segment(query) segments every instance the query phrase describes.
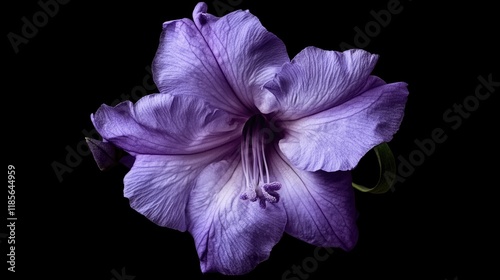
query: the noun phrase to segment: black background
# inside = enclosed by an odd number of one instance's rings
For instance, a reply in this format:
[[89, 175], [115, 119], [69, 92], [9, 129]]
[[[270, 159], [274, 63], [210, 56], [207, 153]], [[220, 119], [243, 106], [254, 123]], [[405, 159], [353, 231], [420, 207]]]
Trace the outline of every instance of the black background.
[[[89, 116], [103, 103], [109, 104], [136, 86], [140, 86], [156, 50], [163, 21], [189, 17], [197, 1], [126, 1], [106, 2], [74, 0], [59, 7], [59, 11], [15, 54], [6, 34], [10, 32], [21, 34], [23, 15], [30, 19], [40, 8], [35, 0], [5, 4], [2, 10], [4, 47], [3, 72], [4, 150], [6, 163], [16, 166], [16, 202], [18, 219], [16, 230], [16, 276], [31, 274], [38, 278], [61, 279], [113, 279], [113, 269], [120, 274], [123, 269], [136, 280], [155, 279], [199, 279], [233, 279], [215, 274], [202, 275], [192, 238], [189, 234], [159, 227], [131, 209], [122, 193], [125, 168], [118, 167], [107, 172], [100, 172], [89, 155], [59, 181], [51, 166], [55, 161], [66, 165], [67, 146], [75, 150], [84, 137], [82, 130], [92, 128]], [[374, 73], [389, 82], [404, 81], [408, 83], [410, 93], [401, 129], [390, 143], [399, 164], [417, 149], [414, 141], [429, 138], [435, 128], [442, 128], [447, 136], [403, 182], [398, 182], [394, 192], [378, 195], [357, 192], [360, 238], [356, 248], [348, 253], [337, 250], [325, 261], [320, 261], [316, 270], [308, 274], [308, 279], [481, 279], [499, 274], [496, 268], [498, 204], [495, 192], [498, 187], [497, 89], [453, 129], [455, 122], [445, 121], [443, 114], [454, 105], [472, 99], [480, 76], [500, 81], [497, 13], [493, 5], [479, 2], [440, 4], [414, 0], [401, 0], [402, 11], [392, 16], [389, 24], [374, 35], [365, 49], [381, 56]], [[259, 18], [264, 26], [283, 40], [291, 57], [308, 45], [337, 50], [342, 41], [354, 46], [355, 27], [362, 29], [374, 18], [369, 12], [385, 9], [390, 1], [353, 1], [329, 4], [318, 1], [256, 1], [243, 0], [235, 8], [248, 9]], [[282, 279], [283, 273], [314, 254], [314, 247], [285, 235], [274, 249], [269, 259], [249, 274], [234, 279]], [[363, 161], [360, 171], [368, 172], [368, 179], [355, 172], [357, 180], [365, 182], [375, 179], [376, 163], [372, 156]], [[2, 270], [6, 271], [7, 241], [1, 239]], [[209, 1], [209, 12], [217, 15], [217, 8]]]

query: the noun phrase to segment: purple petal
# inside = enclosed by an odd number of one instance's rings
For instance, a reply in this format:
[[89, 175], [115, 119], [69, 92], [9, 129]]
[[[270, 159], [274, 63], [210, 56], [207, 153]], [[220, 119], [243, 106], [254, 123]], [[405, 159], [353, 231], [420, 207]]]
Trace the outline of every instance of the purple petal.
[[358, 238], [358, 231], [356, 223], [357, 213], [354, 194], [350, 172], [339, 171], [330, 173], [322, 171], [310, 172], [298, 169], [288, 162], [285, 156], [276, 150], [270, 158], [270, 167], [275, 178], [283, 186], [279, 192], [281, 197], [280, 201], [285, 209], [288, 219], [285, 232], [292, 236], [316, 246], [329, 247], [338, 247], [348, 251], [354, 247]]
[[200, 3], [196, 7], [193, 13], [195, 23], [187, 19], [166, 22], [161, 37], [159, 47], [154, 60], [153, 67], [154, 80], [162, 93], [169, 93], [177, 95], [193, 95], [203, 99], [215, 106], [231, 113], [248, 116], [254, 114], [256, 110], [255, 103], [267, 102], [275, 98], [270, 93], [262, 89], [263, 84], [273, 77], [284, 62], [289, 61], [284, 44], [275, 36], [264, 29], [256, 17], [247, 12], [235, 11], [221, 18], [205, 13], [207, 9], [206, 4]]
[[208, 166], [201, 174], [196, 185], [191, 194], [188, 207], [189, 223], [189, 230], [194, 238], [201, 264], [201, 272], [218, 272], [230, 275], [237, 275], [244, 274], [252, 270], [261, 262], [267, 259], [273, 246], [279, 241], [282, 236], [286, 222], [286, 215], [279, 203], [275, 204], [269, 204], [263, 210], [258, 203], [240, 199], [240, 196], [244, 189], [244, 181], [239, 156], [229, 161], [222, 161]]
[[231, 86], [245, 105], [251, 108], [256, 105], [262, 113], [268, 113], [276, 108], [269, 108], [270, 104], [276, 103], [273, 95], [266, 90], [262, 90], [263, 85], [278, 72], [283, 64], [290, 61], [284, 43], [277, 37], [262, 26], [258, 18], [253, 15], [247, 10], [243, 11], [237, 10], [223, 17], [218, 18], [206, 13], [208, 6], [204, 3], [199, 3], [192, 14], [196, 24], [216, 58], [221, 70]]
[[138, 155], [132, 168], [124, 179], [124, 196], [128, 198], [131, 207], [158, 225], [182, 231], [187, 230], [186, 217], [186, 207], [189, 195], [200, 173], [206, 166], [212, 162], [218, 161], [233, 154], [238, 150], [238, 143], [234, 143], [226, 146], [203, 153], [194, 155]]
[[228, 112], [235, 114], [243, 115], [250, 114], [248, 110], [231, 88], [223, 74], [219, 68], [217, 62], [200, 33], [193, 22], [188, 19], [182, 19], [164, 23], [159, 46], [152, 67], [154, 81], [161, 93], [166, 93], [174, 95], [181, 95], [185, 96], [190, 95], [204, 99], [208, 102]]
[[133, 165], [135, 161], [135, 157], [129, 154], [124, 154], [122, 158], [120, 158], [119, 162], [130, 169]]
[[314, 47], [308, 47], [303, 50], [289, 63], [285, 64], [273, 80], [269, 82], [264, 86], [275, 95], [281, 105], [280, 118], [292, 120], [315, 114], [348, 101], [359, 93], [359, 89], [363, 87], [376, 63], [378, 57], [363, 50], [350, 50], [343, 52], [327, 51]]
[[189, 96], [174, 96], [166, 94], [153, 94], [141, 98], [135, 105], [128, 101], [119, 104], [115, 107], [110, 107], [106, 105], [101, 106], [92, 118], [95, 127], [102, 137], [117, 146], [132, 154], [152, 154], [156, 155], [177, 154], [191, 154], [206, 151], [230, 142], [239, 137], [242, 124], [243, 120], [237, 120], [225, 112], [219, 109], [215, 109], [202, 101]]
[[354, 168], [362, 157], [375, 146], [383, 142], [389, 142], [398, 130], [404, 114], [404, 109], [408, 92], [406, 83], [398, 83], [386, 84], [378, 78], [372, 76], [359, 95], [337, 106], [310, 116], [286, 123], [287, 134], [279, 143], [280, 148], [293, 164], [299, 168], [310, 171], [323, 170], [327, 171], [348, 170]]

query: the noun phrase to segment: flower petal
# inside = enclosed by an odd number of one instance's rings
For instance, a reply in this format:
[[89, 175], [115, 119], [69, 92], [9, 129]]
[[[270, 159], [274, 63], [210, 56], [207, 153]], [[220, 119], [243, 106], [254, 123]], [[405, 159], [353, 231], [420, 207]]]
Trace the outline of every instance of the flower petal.
[[259, 203], [243, 200], [239, 198], [244, 189], [244, 182], [240, 158], [236, 156], [234, 160], [222, 161], [208, 166], [201, 174], [196, 185], [191, 194], [188, 207], [189, 223], [189, 230], [194, 238], [201, 264], [201, 272], [218, 272], [230, 275], [237, 275], [244, 274], [252, 270], [261, 262], [267, 259], [273, 246], [281, 239], [286, 223], [286, 215], [279, 203], [269, 205], [264, 209], [260, 208]]
[[174, 96], [166, 94], [153, 94], [141, 98], [135, 105], [128, 101], [119, 104], [115, 107], [110, 107], [106, 105], [101, 106], [92, 117], [94, 125], [103, 138], [132, 154], [152, 154], [156, 155], [179, 154], [191, 154], [206, 151], [222, 145], [240, 137], [243, 120], [236, 119], [220, 109], [215, 109], [202, 101], [193, 97], [183, 96]]
[[301, 170], [293, 166], [277, 148], [270, 158], [270, 167], [275, 179], [283, 185], [280, 191], [280, 201], [285, 209], [288, 219], [285, 232], [292, 236], [316, 246], [329, 247], [338, 247], [348, 251], [354, 247], [358, 238], [358, 231], [356, 223], [357, 213], [355, 206], [354, 190], [351, 185], [352, 181], [350, 172], [346, 171], [332, 172], [331, 173], [322, 171], [312, 172]]
[[375, 65], [378, 57], [363, 50], [348, 50], [343, 52], [327, 51], [314, 47], [307, 47], [298, 54], [290, 63], [286, 63], [272, 81], [268, 82], [265, 87], [275, 95], [281, 105], [280, 118], [291, 120], [311, 115], [341, 104], [351, 99], [359, 93], [359, 89], [363, 87]]
[[256, 105], [264, 105], [275, 97], [261, 87], [279, 70], [282, 64], [289, 61], [283, 42], [263, 27], [257, 18], [247, 11], [235, 11], [223, 17], [219, 18], [206, 13], [207, 7], [205, 3], [199, 3], [193, 11], [194, 23], [187, 19], [165, 22], [160, 45], [155, 58], [153, 67], [154, 79], [162, 93], [169, 93], [177, 95], [195, 95], [233, 114], [250, 115], [256, 113]]
[[231, 113], [243, 115], [250, 114], [244, 105], [228, 83], [225, 76], [221, 71], [215, 58], [200, 32], [192, 21], [188, 19], [181, 19], [164, 23], [159, 46], [154, 59], [152, 67], [153, 78], [161, 93], [166, 93], [174, 95], [193, 96], [203, 99], [219, 108]]
[[238, 10], [220, 18], [206, 13], [208, 6], [204, 3], [199, 3], [193, 13], [193, 18], [197, 26], [214, 55], [231, 88], [236, 92], [243, 103], [249, 108], [253, 108], [254, 104], [264, 113], [268, 113], [273, 109], [269, 107], [269, 102], [273, 103], [274, 96], [267, 91], [263, 89], [263, 85], [272, 78], [280, 69], [283, 64], [290, 61], [284, 43], [277, 37], [262, 26], [258, 18], [253, 15], [247, 10], [243, 11]]
[[[362, 93], [352, 99], [337, 106], [313, 115], [285, 123], [287, 130], [286, 136], [279, 143], [280, 148], [293, 164], [299, 168], [310, 171], [322, 170], [326, 171], [349, 170], [355, 167], [359, 161], [370, 149], [383, 142], [389, 142], [398, 130], [404, 114], [404, 108], [407, 98], [407, 85], [403, 83], [384, 84], [379, 78], [371, 77], [365, 86]], [[372, 85], [377, 87], [368, 89]]]
[[138, 155], [131, 170], [127, 174], [124, 179], [124, 196], [128, 198], [131, 207], [158, 225], [182, 231], [187, 230], [186, 217], [186, 207], [189, 195], [201, 171], [209, 164], [229, 156], [238, 150], [239, 143], [236, 141], [229, 145], [203, 153], [192, 155]]

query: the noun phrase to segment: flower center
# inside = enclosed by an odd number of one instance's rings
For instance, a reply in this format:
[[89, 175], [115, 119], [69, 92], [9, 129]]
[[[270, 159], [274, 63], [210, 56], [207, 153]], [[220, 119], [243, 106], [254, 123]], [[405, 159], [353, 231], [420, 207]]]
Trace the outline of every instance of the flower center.
[[266, 208], [266, 202], [273, 203], [278, 203], [280, 195], [276, 192], [281, 188], [280, 182], [270, 182], [270, 176], [266, 156], [266, 146], [273, 136], [273, 132], [270, 128], [265, 117], [261, 115], [255, 115], [248, 120], [243, 129], [243, 139], [241, 145], [241, 150], [242, 166], [245, 182], [245, 190], [240, 198], [244, 200], [249, 200], [253, 202], [259, 200], [259, 204], [261, 208]]

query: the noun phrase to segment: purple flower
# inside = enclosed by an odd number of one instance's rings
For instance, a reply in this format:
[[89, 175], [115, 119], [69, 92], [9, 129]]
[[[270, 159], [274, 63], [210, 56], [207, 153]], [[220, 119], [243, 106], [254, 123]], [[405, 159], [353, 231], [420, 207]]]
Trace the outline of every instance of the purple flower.
[[388, 83], [370, 74], [376, 63], [377, 56], [362, 50], [339, 52], [307, 47], [290, 61], [283, 42], [263, 27], [257, 18], [247, 11], [236, 11], [219, 18], [207, 13], [207, 6], [200, 2], [193, 11], [193, 20], [182, 19], [165, 22], [153, 66], [154, 79], [161, 93], [146, 96], [135, 104], [124, 102], [114, 107], [102, 105], [92, 117], [93, 124], [108, 144], [119, 147], [135, 158], [132, 168], [124, 178], [124, 195], [129, 199], [131, 207], [158, 225], [192, 233], [203, 272], [219, 272], [225, 274], [245, 274], [268, 258], [271, 250], [285, 233], [314, 245], [352, 249], [358, 238], [355, 203], [350, 171], [365, 153], [380, 143], [390, 141], [401, 123], [408, 92], [405, 83]]

